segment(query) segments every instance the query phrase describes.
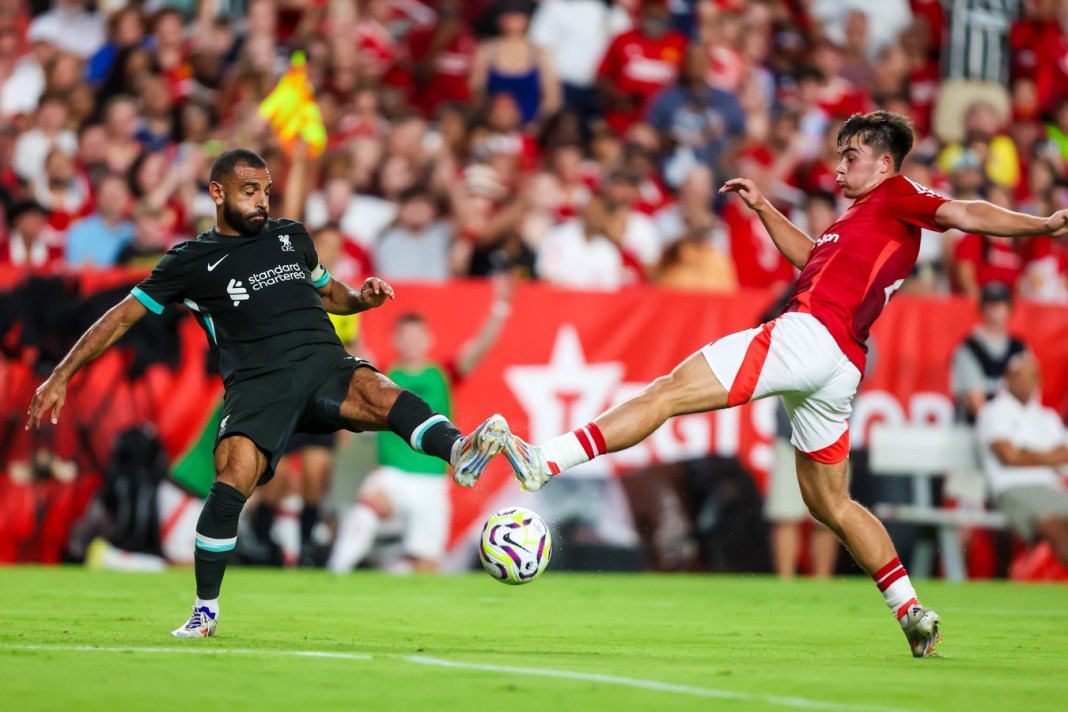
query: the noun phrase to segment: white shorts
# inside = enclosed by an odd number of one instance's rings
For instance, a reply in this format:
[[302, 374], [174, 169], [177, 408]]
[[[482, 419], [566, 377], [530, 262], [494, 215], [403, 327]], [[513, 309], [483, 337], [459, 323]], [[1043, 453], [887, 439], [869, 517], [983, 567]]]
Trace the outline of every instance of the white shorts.
[[358, 497], [373, 492], [382, 493], [391, 504], [392, 514], [383, 524], [383, 530], [395, 530], [400, 531], [405, 554], [412, 557], [436, 560], [443, 554], [447, 539], [450, 516], [450, 501], [448, 495], [448, 477], [440, 474], [413, 474], [390, 467], [380, 467], [370, 473], [362, 485]]
[[732, 407], [773, 395], [780, 395], [793, 429], [791, 442], [798, 450], [823, 463], [837, 463], [847, 458], [849, 448], [848, 421], [861, 375], [820, 321], [810, 314], [791, 312], [759, 327], [727, 336], [704, 347], [701, 351], [716, 376], [728, 392], [728, 405]]

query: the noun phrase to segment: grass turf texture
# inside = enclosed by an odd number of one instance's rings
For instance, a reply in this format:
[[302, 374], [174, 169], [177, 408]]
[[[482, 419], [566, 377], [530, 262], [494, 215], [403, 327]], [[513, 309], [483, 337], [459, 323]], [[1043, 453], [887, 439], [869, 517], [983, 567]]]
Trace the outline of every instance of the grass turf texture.
[[[12, 710], [329, 710], [470, 710], [501, 708], [514, 711], [757, 709], [1061, 710], [1068, 698], [1068, 588], [998, 583], [950, 584], [921, 581], [922, 599], [943, 616], [944, 659], [915, 660], [872, 583], [861, 579], [780, 582], [767, 577], [566, 575], [551, 573], [527, 587], [505, 587], [482, 574], [437, 578], [393, 578], [369, 572], [338, 579], [322, 572], [234, 569], [227, 573], [218, 638], [176, 641], [166, 634], [185, 619], [191, 599], [192, 571], [175, 571], [160, 575], [95, 572], [74, 568], [0, 568], [0, 707]], [[577, 673], [586, 677], [566, 678], [429, 664], [427, 660]], [[367, 659], [294, 656], [296, 650], [369, 655]], [[78, 646], [151, 649], [159, 652], [62, 650]], [[625, 685], [626, 680], [670, 684], [659, 690]], [[201, 654], [231, 650], [238, 654]]]

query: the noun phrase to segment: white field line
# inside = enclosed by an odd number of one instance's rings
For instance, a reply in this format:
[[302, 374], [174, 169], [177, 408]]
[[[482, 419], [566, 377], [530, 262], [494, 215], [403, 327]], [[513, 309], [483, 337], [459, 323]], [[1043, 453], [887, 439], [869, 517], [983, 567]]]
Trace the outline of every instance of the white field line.
[[761, 703], [786, 707], [837, 712], [910, 712], [899, 708], [835, 703], [799, 697], [768, 695], [683, 685], [629, 677], [549, 669], [504, 666], [454, 661], [422, 656], [380, 655], [322, 651], [289, 651], [191, 647], [172, 647], [162, 648], [0, 644], [0, 650], [124, 653], [166, 654], [247, 655], [328, 658], [365, 661], [376, 659], [399, 660], [412, 664], [489, 672], [509, 673], [522, 677], [542, 677], [575, 680], [699, 697]]

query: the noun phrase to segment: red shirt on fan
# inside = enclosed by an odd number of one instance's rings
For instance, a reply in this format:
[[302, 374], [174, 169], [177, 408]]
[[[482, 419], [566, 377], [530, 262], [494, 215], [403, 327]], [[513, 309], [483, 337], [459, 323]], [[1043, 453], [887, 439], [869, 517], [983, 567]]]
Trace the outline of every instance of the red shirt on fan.
[[723, 219], [729, 233], [731, 258], [735, 266], [739, 287], [765, 289], [778, 286], [784, 286], [793, 281], [796, 270], [777, 248], [768, 232], [756, 214], [742, 206], [741, 200], [730, 200], [724, 208]]
[[613, 130], [622, 133], [645, 115], [651, 97], [660, 90], [674, 84], [683, 60], [687, 41], [686, 36], [676, 31], [669, 31], [659, 38], [649, 38], [639, 31], [635, 30], [617, 36], [607, 50], [598, 70], [598, 75], [609, 79], [619, 91], [642, 98], [638, 105], [626, 110], [609, 107], [605, 114], [606, 121]]
[[894, 292], [899, 288], [914, 266], [918, 253], [922, 228], [941, 231], [935, 220], [935, 212], [947, 199], [899, 174], [884, 181], [872, 190], [856, 199], [852, 206], [818, 238], [808, 261], [804, 267], [786, 310], [812, 314], [826, 327], [845, 355], [864, 373], [869, 329]]

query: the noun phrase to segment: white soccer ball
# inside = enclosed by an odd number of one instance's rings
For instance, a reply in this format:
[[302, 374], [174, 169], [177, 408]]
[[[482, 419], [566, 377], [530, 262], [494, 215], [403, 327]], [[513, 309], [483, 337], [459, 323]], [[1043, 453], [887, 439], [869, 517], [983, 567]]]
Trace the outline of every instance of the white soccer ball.
[[512, 507], [499, 510], [487, 520], [482, 531], [479, 553], [483, 567], [492, 577], [506, 584], [515, 585], [528, 583], [541, 575], [550, 560], [552, 545], [551, 533], [545, 521], [535, 513], [525, 508]]

